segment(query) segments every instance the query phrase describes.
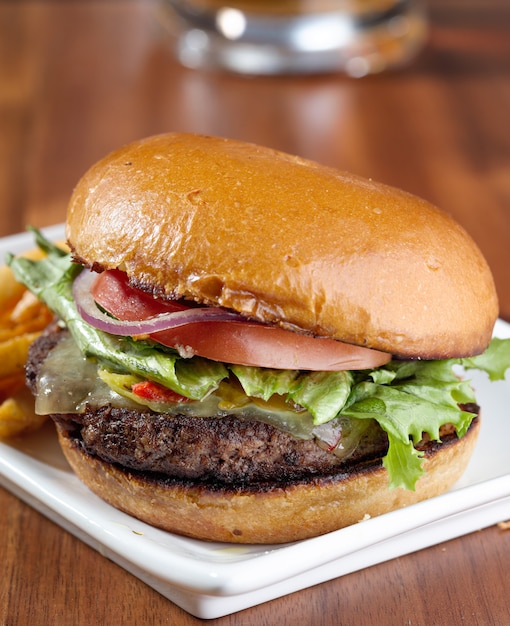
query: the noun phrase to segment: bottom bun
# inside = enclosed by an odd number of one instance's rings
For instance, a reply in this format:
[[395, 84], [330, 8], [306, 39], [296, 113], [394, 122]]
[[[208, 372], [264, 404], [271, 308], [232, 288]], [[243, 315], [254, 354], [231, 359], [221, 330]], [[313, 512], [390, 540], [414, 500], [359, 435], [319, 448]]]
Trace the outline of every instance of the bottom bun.
[[441, 444], [432, 444], [425, 452], [424, 465], [425, 473], [418, 482], [415, 491], [388, 488], [388, 476], [380, 461], [364, 464], [335, 475], [275, 486], [267, 485], [237, 488], [196, 484], [172, 479], [158, 480], [105, 462], [84, 452], [79, 443], [63, 428], [57, 425], [59, 441], [67, 460], [78, 477], [97, 495], [115, 507], [153, 526], [182, 535], [202, 540], [237, 543], [272, 544], [291, 542], [321, 535], [438, 495], [446, 491], [458, 480], [465, 469], [474, 449], [480, 426], [480, 419], [475, 419], [468, 433], [463, 438], [453, 438]]

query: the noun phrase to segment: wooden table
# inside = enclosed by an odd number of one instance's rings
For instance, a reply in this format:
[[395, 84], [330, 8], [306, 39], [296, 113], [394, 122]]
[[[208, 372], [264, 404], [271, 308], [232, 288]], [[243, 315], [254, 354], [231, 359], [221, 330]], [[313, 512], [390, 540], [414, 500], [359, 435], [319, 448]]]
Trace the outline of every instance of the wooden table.
[[[0, 3], [0, 237], [23, 230], [27, 223], [40, 226], [63, 221], [69, 192], [86, 168], [111, 149], [138, 137], [171, 130], [193, 131], [239, 138], [275, 147], [395, 185], [425, 197], [451, 212], [475, 238], [492, 266], [499, 293], [502, 317], [510, 320], [510, 10], [507, 0], [431, 0], [432, 29], [429, 46], [410, 69], [355, 81], [341, 76], [257, 79], [187, 70], [173, 60], [167, 37], [156, 16], [154, 2], [89, 0], [69, 2], [31, 1]], [[411, 625], [505, 625], [510, 623], [510, 533], [496, 526], [341, 578], [210, 623], [216, 624]], [[0, 622], [7, 625], [194, 624], [198, 621], [6, 492], [0, 489]]]

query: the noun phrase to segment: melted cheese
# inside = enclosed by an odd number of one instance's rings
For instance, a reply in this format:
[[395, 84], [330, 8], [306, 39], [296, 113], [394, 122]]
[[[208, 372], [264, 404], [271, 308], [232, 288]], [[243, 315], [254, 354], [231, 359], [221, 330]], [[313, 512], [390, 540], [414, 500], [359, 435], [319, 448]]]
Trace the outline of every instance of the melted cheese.
[[[237, 396], [240, 392], [238, 388], [231, 385], [226, 389], [223, 383], [217, 391], [203, 400], [164, 405], [164, 413], [169, 415], [186, 414], [197, 418], [224, 417], [232, 414], [240, 419], [260, 421], [271, 425], [300, 439], [316, 439], [318, 444], [332, 452], [339, 457], [346, 458], [355, 450], [365, 430], [372, 427], [371, 420], [354, 420], [355, 424], [348, 418], [338, 418], [320, 426], [315, 426], [311, 414], [299, 407], [292, 407], [280, 397], [273, 397], [267, 402], [244, 395], [241, 401]], [[98, 377], [98, 363], [83, 356], [70, 336], [61, 340], [41, 365], [37, 382], [36, 413], [41, 414], [74, 414], [108, 405], [139, 411], [148, 411], [147, 407], [117, 393]]]
[[[94, 409], [107, 405], [141, 411], [147, 410], [147, 407], [121, 395], [112, 389], [98, 377], [97, 370], [98, 366], [95, 360], [83, 357], [71, 337], [66, 337], [52, 350], [41, 366], [37, 383], [36, 411], [38, 414], [79, 413], [84, 412], [87, 407]], [[250, 399], [245, 396], [242, 403], [225, 402], [225, 395], [222, 389], [216, 394], [212, 394], [202, 401], [170, 404], [165, 406], [165, 413], [172, 415], [185, 414], [199, 418], [204, 417], [221, 417], [232, 414], [243, 419], [255, 419], [269, 423], [299, 438], [312, 438], [313, 422], [311, 415], [303, 410], [297, 411], [280, 401], [264, 402], [256, 398]]]

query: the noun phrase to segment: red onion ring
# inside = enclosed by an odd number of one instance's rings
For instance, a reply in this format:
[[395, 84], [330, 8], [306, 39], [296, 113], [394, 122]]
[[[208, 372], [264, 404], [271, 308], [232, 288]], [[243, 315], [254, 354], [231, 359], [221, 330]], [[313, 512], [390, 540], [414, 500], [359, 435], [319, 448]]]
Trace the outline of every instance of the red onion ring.
[[91, 286], [97, 276], [94, 272], [84, 269], [74, 281], [72, 292], [78, 312], [85, 321], [96, 328], [105, 332], [122, 336], [132, 336], [150, 334], [189, 324], [197, 323], [225, 321], [246, 322], [245, 318], [238, 314], [215, 307], [194, 307], [174, 312], [165, 313], [142, 320], [124, 321], [114, 318], [101, 311], [91, 293]]

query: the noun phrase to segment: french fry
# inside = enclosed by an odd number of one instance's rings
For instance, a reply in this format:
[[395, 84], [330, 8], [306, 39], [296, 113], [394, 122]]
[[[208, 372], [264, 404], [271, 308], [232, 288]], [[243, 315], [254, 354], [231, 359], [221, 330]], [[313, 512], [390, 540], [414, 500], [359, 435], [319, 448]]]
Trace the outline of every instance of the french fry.
[[26, 290], [24, 286], [17, 282], [11, 270], [8, 266], [0, 266], [0, 310], [3, 313], [12, 309], [23, 295]]
[[[50, 322], [53, 316], [49, 309], [23, 286], [17, 282], [9, 266], [1, 266], [0, 271], [0, 438], [17, 436], [37, 429], [46, 421], [46, 417], [36, 415], [34, 409], [34, 400], [31, 393], [25, 385], [24, 367], [26, 362], [30, 345]], [[43, 254], [40, 250], [33, 250], [24, 255], [32, 259], [42, 258]]]
[[27, 333], [12, 338], [0, 343], [0, 377], [9, 376], [22, 371], [26, 362], [29, 348], [32, 342], [39, 336], [39, 332]]
[[8, 340], [27, 333], [32, 333], [43, 330], [50, 322], [53, 316], [52, 314], [44, 304], [36, 301], [30, 305], [30, 310], [26, 309], [20, 313], [18, 305], [5, 320], [0, 318], [0, 342], [4, 342]]
[[43, 304], [39, 301], [37, 297], [26, 289], [12, 310], [10, 316], [11, 321], [16, 324], [22, 323], [30, 320], [38, 316], [41, 310], [45, 308]]
[[12, 396], [25, 386], [25, 376], [24, 372], [18, 372], [10, 376], [7, 376], [0, 378], [0, 403], [4, 401], [9, 397]]
[[34, 403], [33, 398], [28, 388], [23, 387], [13, 396], [8, 398], [0, 404], [0, 439], [4, 439], [27, 434], [37, 429], [47, 420], [47, 416], [36, 415], [34, 409]]
[[27, 334], [31, 334], [32, 335], [41, 331], [48, 325], [52, 318], [52, 317], [42, 313], [37, 318], [30, 320], [25, 323], [9, 328], [2, 328], [0, 323], [0, 345], [8, 341]]

